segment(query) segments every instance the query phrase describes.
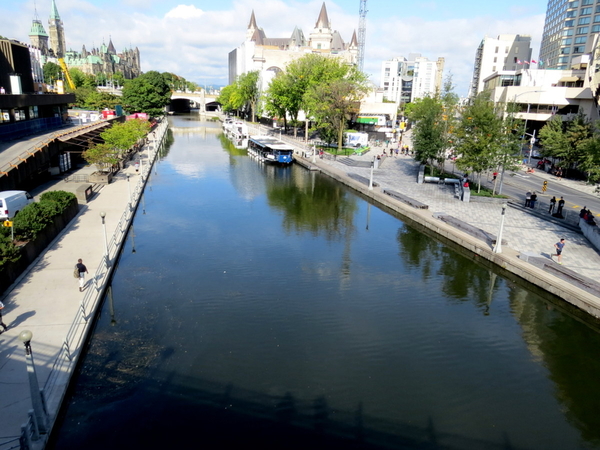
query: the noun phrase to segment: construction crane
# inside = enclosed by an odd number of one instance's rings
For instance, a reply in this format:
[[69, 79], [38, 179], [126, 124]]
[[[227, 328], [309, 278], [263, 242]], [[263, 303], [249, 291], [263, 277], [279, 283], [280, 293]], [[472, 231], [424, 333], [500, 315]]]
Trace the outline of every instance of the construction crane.
[[357, 65], [359, 70], [363, 72], [364, 62], [365, 49], [366, 31], [366, 16], [367, 12], [368, 12], [366, 8], [367, 4], [367, 0], [360, 0], [359, 17], [358, 42], [358, 50]]
[[68, 84], [70, 88], [74, 91], [76, 88], [74, 83], [71, 77], [66, 64], [63, 58], [58, 58], [58, 61], [61, 68], [64, 74]]

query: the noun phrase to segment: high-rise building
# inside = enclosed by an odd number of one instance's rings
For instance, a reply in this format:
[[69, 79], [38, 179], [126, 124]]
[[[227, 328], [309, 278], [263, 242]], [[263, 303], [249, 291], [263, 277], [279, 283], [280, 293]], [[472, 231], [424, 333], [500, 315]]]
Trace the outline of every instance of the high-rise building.
[[384, 92], [384, 98], [397, 104], [405, 104], [429, 94], [435, 94], [435, 92], [441, 89], [444, 63], [444, 58], [440, 58], [436, 61], [432, 61], [418, 53], [412, 53], [406, 58], [401, 56], [383, 62], [381, 76], [380, 87]]
[[540, 67], [554, 69], [569, 69], [578, 62], [579, 57], [589, 51], [588, 47], [592, 40], [594, 35], [600, 33], [600, 4], [596, 5], [596, 0], [549, 0], [546, 15], [539, 57]]
[[484, 86], [484, 79], [496, 72], [511, 70], [516, 70], [520, 68], [529, 68], [532, 54], [531, 45], [531, 37], [527, 35], [500, 35], [496, 38], [491, 38], [486, 36], [481, 42], [476, 52], [472, 82], [469, 91], [469, 97], [472, 97], [483, 91]]
[[55, 0], [52, 0], [51, 11], [49, 21], [50, 49], [57, 58], [63, 58], [66, 50], [65, 38], [63, 24], [56, 6]]

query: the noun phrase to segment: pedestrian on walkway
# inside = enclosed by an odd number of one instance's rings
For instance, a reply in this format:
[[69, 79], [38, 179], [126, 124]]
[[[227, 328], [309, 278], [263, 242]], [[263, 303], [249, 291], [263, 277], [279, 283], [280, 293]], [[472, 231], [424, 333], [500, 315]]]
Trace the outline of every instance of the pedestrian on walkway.
[[8, 326], [5, 324], [4, 323], [2, 317], [2, 309], [4, 309], [4, 305], [1, 301], [0, 304], [0, 326], [4, 327], [2, 331], [0, 331], [0, 334], [8, 330]]
[[562, 216], [562, 212], [565, 202], [564, 198], [562, 196], [558, 202], [557, 214], [558, 216]]
[[535, 205], [537, 201], [537, 195], [534, 190], [530, 198], [530, 206], [533, 210], [535, 207]]
[[552, 214], [556, 205], [556, 199], [554, 195], [550, 201], [549, 212], [551, 214]]
[[556, 171], [556, 176], [558, 179], [558, 181], [561, 181], [562, 177], [562, 169], [559, 167]]
[[79, 291], [82, 293], [85, 282], [85, 274], [89, 272], [88, 271], [85, 265], [83, 264], [82, 259], [78, 259], [76, 266], [75, 266], [79, 274]]
[[532, 195], [530, 191], [528, 191], [525, 196], [525, 207], [530, 207], [531, 199], [531, 195]]
[[495, 181], [497, 179], [498, 173], [499, 172], [493, 172], [493, 180], [491, 181]]
[[555, 243], [554, 246], [556, 250], [556, 254], [551, 254], [551, 260], [553, 256], [557, 256], [557, 262], [562, 265], [562, 252], [565, 245], [565, 240], [563, 237], [559, 242]]

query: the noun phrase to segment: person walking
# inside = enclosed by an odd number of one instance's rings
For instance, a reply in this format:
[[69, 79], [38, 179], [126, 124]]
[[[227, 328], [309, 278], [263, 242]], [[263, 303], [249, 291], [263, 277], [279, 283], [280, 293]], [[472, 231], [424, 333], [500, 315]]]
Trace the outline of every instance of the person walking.
[[554, 246], [556, 250], [556, 254], [551, 254], [551, 260], [553, 256], [557, 256], [557, 262], [562, 265], [562, 252], [565, 245], [565, 240], [563, 237], [559, 242], [555, 243]]
[[558, 202], [557, 214], [558, 216], [562, 216], [562, 212], [565, 202], [563, 197], [562, 196]]
[[78, 259], [78, 261], [75, 267], [79, 274], [79, 291], [83, 293], [83, 289], [85, 282], [85, 274], [89, 272], [88, 271], [85, 265], [83, 264], [82, 259]]
[[0, 304], [0, 326], [4, 327], [2, 331], [0, 331], [0, 334], [8, 330], [8, 326], [3, 322], [2, 315], [2, 309], [4, 309], [4, 305], [1, 301]]
[[556, 200], [555, 196], [553, 196], [550, 201], [549, 211], [547, 211], [551, 214], [552, 214], [556, 205]]
[[535, 205], [537, 201], [537, 195], [534, 190], [530, 198], [530, 206], [533, 210], [535, 207]]
[[525, 207], [530, 207], [531, 198], [531, 194], [532, 195], [530, 191], [528, 191], [525, 196]]

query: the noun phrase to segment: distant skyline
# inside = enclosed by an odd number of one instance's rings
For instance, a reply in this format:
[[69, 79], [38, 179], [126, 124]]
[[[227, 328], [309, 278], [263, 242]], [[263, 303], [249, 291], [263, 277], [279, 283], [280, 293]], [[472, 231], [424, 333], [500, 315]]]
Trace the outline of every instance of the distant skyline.
[[[79, 51], [84, 44], [86, 48], [97, 47], [112, 38], [117, 51], [136, 46], [141, 50], [142, 71], [156, 70], [173, 72], [201, 85], [226, 85], [228, 77], [227, 64], [228, 53], [243, 42], [251, 12], [255, 11], [258, 26], [263, 28], [268, 37], [289, 37], [296, 25], [308, 36], [313, 28], [323, 1], [236, 0], [181, 2], [170, 0], [54, 0], [64, 24], [67, 48]], [[538, 57], [547, 0], [488, 2], [471, 0], [457, 1], [427, 1], [410, 5], [389, 0], [370, 0], [367, 4], [366, 48], [364, 70], [378, 86], [382, 61], [411, 53], [419, 53], [432, 60], [442, 57], [446, 60], [444, 75], [452, 74], [457, 95], [467, 96], [476, 49], [485, 35], [514, 34], [530, 35], [532, 39], [533, 59]], [[37, 5], [37, 15], [47, 31], [52, 0], [2, 2], [0, 6], [0, 34], [26, 43]], [[347, 43], [358, 26], [359, 0], [325, 1], [332, 27], [340, 32]]]

